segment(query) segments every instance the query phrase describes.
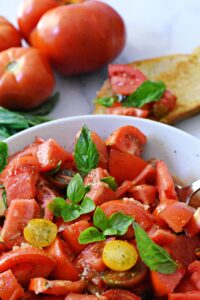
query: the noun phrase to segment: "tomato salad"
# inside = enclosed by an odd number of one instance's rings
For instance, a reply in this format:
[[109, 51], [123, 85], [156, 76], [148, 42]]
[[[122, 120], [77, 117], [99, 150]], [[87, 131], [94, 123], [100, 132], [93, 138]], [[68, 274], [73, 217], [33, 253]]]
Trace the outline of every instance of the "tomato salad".
[[176, 193], [173, 179], [165, 162], [158, 159], [146, 161], [140, 156], [147, 141], [145, 134], [133, 126], [124, 126], [114, 131], [105, 141], [96, 133], [84, 126], [77, 134], [73, 153], [68, 152], [53, 139], [45, 140], [38, 138], [23, 150], [8, 158], [8, 149], [4, 141], [0, 143], [1, 195], [0, 202], [1, 227], [0, 257], [0, 299], [5, 300], [40, 300], [117, 300], [164, 299], [175, 300], [200, 299], [200, 208], [196, 209], [179, 201]]

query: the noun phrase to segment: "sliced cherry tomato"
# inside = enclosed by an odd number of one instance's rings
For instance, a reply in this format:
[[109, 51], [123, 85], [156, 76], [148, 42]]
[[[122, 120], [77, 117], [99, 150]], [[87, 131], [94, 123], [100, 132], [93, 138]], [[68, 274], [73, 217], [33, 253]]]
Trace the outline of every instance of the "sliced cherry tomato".
[[177, 98], [171, 91], [167, 90], [164, 93], [162, 98], [158, 101], [153, 104], [152, 111], [153, 115], [157, 118], [155, 119], [160, 119], [162, 118], [170, 112], [176, 107], [176, 102]]
[[82, 280], [77, 281], [57, 280], [48, 280], [44, 278], [38, 278], [40, 277], [32, 279], [31, 280], [29, 286], [29, 291], [33, 291], [37, 294], [41, 293], [51, 295], [65, 295], [71, 292], [78, 293], [82, 292], [84, 290], [85, 286], [85, 282]]
[[111, 288], [125, 288], [125, 289], [134, 287], [141, 283], [145, 278], [147, 274], [148, 270], [148, 268], [141, 262], [137, 262], [137, 264], [131, 269], [127, 271], [123, 272], [114, 271], [110, 270], [106, 270], [103, 274], [103, 280], [106, 285], [107, 286]]
[[117, 300], [121, 299], [126, 300], [141, 300], [141, 298], [134, 294], [128, 291], [124, 290], [116, 289], [112, 289], [114, 290], [109, 290], [103, 293], [102, 296], [103, 300], [105, 298], [107, 300]]
[[50, 220], [37, 218], [30, 220], [27, 225], [24, 229], [24, 236], [26, 241], [30, 244], [35, 247], [46, 247], [50, 245], [55, 239], [57, 235], [57, 226], [52, 222]]
[[24, 241], [23, 231], [28, 222], [35, 217], [38, 217], [40, 213], [40, 209], [37, 203], [34, 199], [27, 199], [29, 200], [23, 199], [25, 200], [17, 199], [12, 201], [8, 209], [6, 217], [2, 231], [1, 236], [5, 244], [8, 248], [12, 248], [15, 245], [20, 245], [22, 241]]
[[101, 167], [105, 169], [107, 169], [108, 163], [108, 153], [105, 142], [104, 142], [98, 134], [93, 131], [92, 133], [91, 131], [91, 136], [92, 140], [96, 146], [97, 150], [99, 154], [99, 167]]
[[113, 93], [115, 94], [128, 95], [132, 94], [147, 78], [143, 73], [134, 66], [122, 65], [109, 65], [108, 71]]
[[58, 238], [56, 238], [56, 239], [47, 249], [47, 253], [55, 260], [56, 264], [51, 274], [52, 278], [57, 279], [70, 280], [74, 281], [79, 279], [79, 273], [71, 259], [71, 255], [70, 257], [68, 253], [69, 252], [68, 247], [63, 241]]
[[130, 116], [142, 118], [147, 118], [149, 114], [149, 111], [145, 109], [136, 108], [134, 107], [129, 107], [117, 106], [115, 107], [110, 107], [105, 109], [107, 115], [108, 114], [119, 115]]
[[0, 298], [3, 300], [17, 300], [22, 297], [24, 296], [24, 291], [22, 287], [20, 286], [15, 277], [11, 271], [11, 269], [0, 274]]
[[118, 183], [119, 184], [126, 180], [132, 180], [136, 178], [142, 171], [147, 165], [147, 163], [141, 158], [135, 155], [134, 155], [127, 153], [122, 152], [114, 149], [111, 149], [110, 153], [109, 162], [109, 169], [110, 175], [114, 177]]
[[157, 188], [154, 186], [145, 184], [141, 184], [141, 185], [134, 186], [129, 189], [129, 191], [133, 198], [143, 203], [144, 204], [152, 206], [155, 206], [156, 202]]
[[182, 293], [170, 293], [168, 296], [168, 300], [199, 300], [200, 298], [200, 291], [188, 291], [190, 292]]
[[138, 129], [137, 128], [133, 126], [128, 125], [119, 128], [116, 130], [107, 138], [106, 143], [107, 146], [113, 149], [116, 149], [123, 152], [129, 153], [133, 155], [138, 155], [139, 157], [143, 149], [143, 146], [146, 144], [147, 140], [146, 136]]
[[117, 240], [113, 240], [106, 243], [104, 247], [102, 257], [104, 262], [106, 266], [112, 270], [117, 271], [124, 271], [128, 270], [133, 267], [136, 263], [138, 258], [138, 255], [136, 250], [134, 246], [126, 241]]
[[5, 18], [1, 16], [0, 17], [0, 52], [4, 50], [8, 49], [12, 47], [20, 47], [21, 45], [21, 38], [20, 34], [14, 26]]
[[88, 295], [78, 294], [71, 293], [67, 295], [65, 299], [66, 300], [97, 300], [100, 299], [95, 296], [93, 295]]

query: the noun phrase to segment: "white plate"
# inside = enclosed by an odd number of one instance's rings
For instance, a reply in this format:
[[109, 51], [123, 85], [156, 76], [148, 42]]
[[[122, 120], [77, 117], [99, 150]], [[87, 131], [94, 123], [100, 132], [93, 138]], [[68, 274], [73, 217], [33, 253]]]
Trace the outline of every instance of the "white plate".
[[148, 120], [130, 117], [116, 116], [109, 116], [101, 115], [95, 116], [84, 116], [67, 118], [54, 121], [40, 125], [24, 131], [6, 140], [9, 147], [9, 153], [12, 154], [20, 150], [25, 146], [33, 142], [35, 135], [46, 139], [51, 137], [55, 139], [68, 150], [73, 150], [74, 137], [78, 130], [85, 124], [92, 130], [96, 131], [101, 137], [105, 138], [117, 128], [126, 125], [133, 125], [135, 126], [145, 133], [148, 139], [148, 143], [143, 154], [145, 158], [159, 158], [166, 161], [172, 173], [179, 178], [188, 183], [200, 178], [200, 140], [180, 130], [167, 125]]

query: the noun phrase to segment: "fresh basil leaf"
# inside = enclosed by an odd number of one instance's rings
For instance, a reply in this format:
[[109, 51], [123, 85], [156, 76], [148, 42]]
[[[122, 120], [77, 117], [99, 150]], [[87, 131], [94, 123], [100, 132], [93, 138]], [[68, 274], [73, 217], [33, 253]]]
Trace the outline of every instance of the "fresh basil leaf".
[[8, 110], [3, 108], [4, 107], [0, 107], [0, 125], [7, 126], [14, 129], [25, 129], [29, 127], [28, 120], [27, 122], [26, 118], [18, 113], [11, 111]]
[[117, 230], [117, 235], [123, 235], [127, 232], [128, 228], [132, 223], [133, 222], [133, 218], [121, 212], [118, 212], [111, 215], [108, 220], [108, 228], [114, 229]]
[[9, 137], [11, 134], [9, 130], [6, 126], [1, 126], [0, 131], [0, 140], [3, 140]]
[[60, 217], [62, 212], [62, 210], [64, 210], [66, 208], [67, 204], [66, 200], [60, 197], [57, 197], [49, 203], [48, 207], [51, 212], [53, 212], [53, 213], [56, 217]]
[[75, 203], [79, 203], [83, 198], [85, 194], [85, 186], [84, 186], [82, 177], [77, 173], [71, 180], [67, 188], [67, 196], [71, 201]]
[[91, 188], [91, 184], [87, 185], [85, 187], [85, 194], [89, 192]]
[[110, 96], [112, 97], [107, 97], [99, 98], [95, 99], [94, 102], [95, 104], [99, 104], [105, 107], [111, 107], [116, 101], [117, 103], [117, 101], [116, 97]]
[[118, 230], [113, 228], [107, 228], [107, 229], [103, 231], [103, 233], [105, 236], [116, 235], [118, 234]]
[[0, 141], [0, 173], [2, 172], [7, 164], [8, 156], [8, 148], [7, 144], [2, 141]]
[[80, 217], [81, 214], [80, 209], [78, 205], [67, 205], [66, 208], [61, 211], [61, 215], [62, 217], [65, 222], [69, 222], [74, 220]]
[[123, 106], [130, 107], [139, 107], [139, 108], [148, 103], [159, 101], [163, 95], [166, 89], [166, 85], [161, 81], [155, 82], [147, 80], [148, 81], [145, 81], [129, 96], [122, 102]]
[[101, 181], [107, 183], [112, 190], [115, 191], [117, 188], [117, 184], [114, 177], [110, 176], [106, 177], [105, 177], [101, 179]]
[[2, 194], [2, 198], [4, 202], [6, 209], [7, 207], [7, 200], [6, 191], [5, 188]]
[[133, 224], [137, 246], [140, 256], [142, 260], [150, 269], [151, 270], [159, 272], [165, 274], [169, 274], [174, 273], [177, 269], [177, 263], [173, 260], [169, 254], [165, 249], [154, 243], [140, 225], [135, 222]]
[[47, 117], [41, 116], [35, 116], [28, 114], [25, 115], [24, 113], [24, 115], [30, 127], [33, 126], [34, 126], [47, 122], [51, 121], [52, 119]]
[[101, 241], [106, 239], [102, 232], [100, 232], [97, 228], [93, 227], [90, 227], [81, 232], [81, 234], [79, 236], [78, 240], [80, 244], [86, 244], [94, 242]]
[[95, 205], [92, 199], [88, 197], [85, 197], [82, 202], [80, 206], [81, 214], [86, 214], [91, 212], [95, 210]]
[[95, 226], [103, 231], [106, 229], [107, 229], [108, 225], [108, 219], [103, 210], [99, 207], [97, 207], [94, 213], [93, 220], [93, 222]]
[[50, 171], [45, 173], [45, 175], [50, 176], [56, 174], [60, 169], [62, 162], [63, 161], [59, 161], [56, 168]]
[[99, 154], [96, 148], [96, 146], [92, 141], [90, 132], [87, 126], [83, 126], [81, 133], [75, 146], [74, 156], [76, 165], [80, 173], [84, 176], [88, 174], [91, 170], [97, 167], [99, 159]]

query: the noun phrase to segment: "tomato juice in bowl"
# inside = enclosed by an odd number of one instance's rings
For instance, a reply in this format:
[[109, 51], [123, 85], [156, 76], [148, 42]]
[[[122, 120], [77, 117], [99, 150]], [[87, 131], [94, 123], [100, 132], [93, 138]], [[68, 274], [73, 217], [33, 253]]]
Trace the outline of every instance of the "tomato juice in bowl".
[[[151, 121], [129, 117], [107, 116], [81, 116], [54, 121], [28, 130], [8, 139], [7, 142], [11, 159], [0, 177], [6, 196], [7, 209], [1, 234], [3, 248], [0, 257], [0, 278], [5, 281], [7, 277], [18, 292], [19, 297], [36, 294], [39, 300], [48, 295], [62, 300], [89, 299], [111, 300], [120, 299], [141, 299], [143, 293], [150, 294], [147, 299], [161, 299], [178, 299], [182, 297], [199, 297], [199, 249], [200, 244], [198, 235], [200, 230], [199, 217], [200, 211], [179, 202], [175, 190], [171, 173], [188, 183], [199, 178], [200, 174], [199, 163], [200, 141], [177, 129]], [[33, 142], [36, 136], [36, 142], [12, 158], [14, 154]], [[0, 297], [6, 300], [10, 298], [0, 288]], [[36, 266], [40, 260], [40, 269]]]

